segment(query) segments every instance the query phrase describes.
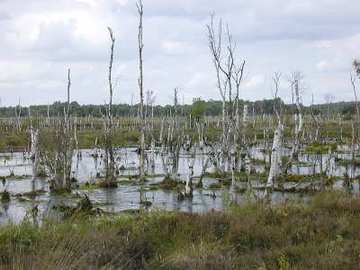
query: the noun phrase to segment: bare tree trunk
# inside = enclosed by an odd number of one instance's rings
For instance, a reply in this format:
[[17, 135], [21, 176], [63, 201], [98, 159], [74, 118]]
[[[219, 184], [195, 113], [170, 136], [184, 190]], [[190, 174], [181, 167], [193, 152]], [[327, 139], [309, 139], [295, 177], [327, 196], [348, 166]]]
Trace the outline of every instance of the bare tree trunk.
[[68, 69], [67, 76], [67, 101], [63, 116], [55, 125], [55, 133], [56, 143], [54, 149], [46, 150], [46, 145], [44, 151], [40, 151], [42, 159], [45, 165], [50, 176], [50, 189], [53, 191], [65, 190], [70, 191], [71, 189], [71, 172], [73, 152], [74, 149], [73, 144], [73, 138], [71, 121], [70, 114], [70, 94], [71, 82], [70, 69]]
[[279, 122], [274, 134], [273, 144], [271, 154], [271, 164], [267, 182], [267, 187], [273, 187], [275, 179], [279, 176], [280, 172], [281, 160], [282, 139], [283, 133], [283, 125]]
[[144, 46], [143, 41], [143, 5], [142, 0], [139, 0], [138, 4], [137, 2], [137, 7], [139, 16], [138, 39], [139, 66], [139, 74], [138, 83], [140, 94], [140, 118], [142, 122], [141, 127], [140, 150], [140, 175], [141, 181], [143, 181], [145, 176], [145, 167], [144, 169], [145, 163], [145, 126], [143, 106], [143, 99], [144, 101], [143, 92], [143, 50]]
[[38, 146], [39, 140], [38, 136], [39, 134], [39, 130], [34, 128], [32, 122], [30, 107], [29, 108], [30, 128], [30, 143], [31, 141], [30, 148], [30, 156], [32, 163], [32, 176], [33, 180], [38, 175], [39, 159]]
[[292, 155], [292, 158], [297, 160], [298, 158], [299, 151], [300, 147], [300, 135], [302, 131], [303, 125], [303, 119], [301, 106], [300, 101], [299, 83], [300, 75], [299, 73], [295, 73], [294, 78], [293, 85], [295, 93], [296, 111], [295, 116], [294, 114], [295, 122], [295, 137], [291, 155]]
[[113, 134], [113, 125], [112, 112], [113, 92], [112, 73], [114, 54], [115, 38], [112, 30], [109, 26], [108, 29], [111, 41], [110, 54], [110, 58], [108, 72], [109, 96], [109, 102], [107, 108], [105, 124], [105, 185], [109, 187], [113, 186], [115, 182], [115, 162], [113, 144], [112, 140]]
[[[274, 133], [272, 151], [271, 149], [270, 165], [270, 169], [268, 177], [266, 186], [269, 188], [273, 187], [274, 182], [281, 172], [282, 145], [283, 133], [284, 127], [282, 123], [282, 109], [280, 103], [280, 110], [274, 104], [274, 110], [276, 114], [278, 123], [276, 129]], [[273, 79], [275, 87], [275, 95], [274, 93], [275, 100], [277, 99], [280, 83], [281, 74], [276, 72]]]
[[187, 160], [188, 166], [188, 173], [186, 181], [185, 190], [185, 195], [189, 197], [192, 197], [193, 188], [192, 185], [192, 180], [194, 173], [194, 165], [196, 157], [196, 146], [191, 145], [191, 141], [189, 139], [186, 148], [188, 156]]

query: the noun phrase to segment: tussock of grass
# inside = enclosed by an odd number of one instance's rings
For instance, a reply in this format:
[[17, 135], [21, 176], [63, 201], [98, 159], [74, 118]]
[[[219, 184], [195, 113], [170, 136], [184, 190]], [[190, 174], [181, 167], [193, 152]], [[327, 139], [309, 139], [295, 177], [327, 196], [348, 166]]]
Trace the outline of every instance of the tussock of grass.
[[[262, 182], [266, 181], [268, 173], [267, 171], [260, 173], [254, 172], [249, 174], [249, 173], [241, 171], [236, 171], [234, 175], [236, 181], [245, 182], [249, 181], [250, 180], [258, 180]], [[217, 179], [223, 182], [227, 186], [231, 184], [231, 182], [232, 172], [223, 172], [217, 171], [212, 173], [206, 172], [205, 175], [207, 177]]]
[[220, 189], [224, 186], [220, 183], [213, 183], [209, 185], [209, 189]]
[[10, 201], [11, 199], [10, 193], [6, 190], [4, 190], [1, 194], [1, 201], [2, 203], [6, 203]]
[[324, 144], [318, 143], [314, 143], [306, 146], [305, 151], [307, 153], [323, 154], [327, 154], [329, 151], [333, 152], [337, 150], [337, 144], [335, 143], [328, 143]]
[[180, 184], [179, 182], [174, 179], [173, 179], [169, 177], [165, 177], [163, 181], [159, 183], [159, 187], [163, 189], [169, 190], [173, 190], [178, 188]]
[[217, 269], [356, 269], [360, 264], [360, 236], [358, 232], [360, 225], [360, 198], [338, 193], [323, 193], [316, 196], [310, 204], [290, 203], [274, 206], [258, 202], [239, 207], [234, 206], [224, 213], [214, 212], [203, 215], [196, 215], [181, 213], [155, 212], [146, 214], [142, 213], [130, 215], [126, 214], [116, 217], [110, 217], [77, 219], [59, 224], [46, 223], [39, 227], [34, 226], [27, 222], [19, 225], [8, 225], [0, 229], [0, 269]]
[[36, 198], [36, 197], [46, 193], [46, 191], [42, 189], [40, 190], [36, 190], [28, 192], [23, 193], [19, 193], [15, 195], [15, 196], [19, 198], [24, 197], [32, 198]]
[[325, 175], [321, 174], [309, 175], [289, 174], [284, 175], [280, 176], [278, 180], [283, 183], [290, 182], [301, 183], [305, 183], [317, 181], [325, 181], [331, 183], [335, 182], [336, 178], [337, 177], [329, 177]]

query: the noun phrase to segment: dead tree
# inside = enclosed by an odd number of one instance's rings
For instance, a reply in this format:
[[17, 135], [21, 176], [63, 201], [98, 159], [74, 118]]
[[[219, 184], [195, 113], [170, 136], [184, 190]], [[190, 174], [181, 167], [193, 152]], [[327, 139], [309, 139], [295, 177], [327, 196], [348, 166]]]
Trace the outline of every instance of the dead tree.
[[[280, 175], [281, 171], [282, 144], [284, 127], [282, 122], [282, 113], [281, 106], [279, 110], [274, 104], [274, 109], [277, 119], [277, 127], [274, 133], [273, 141], [273, 145], [271, 151], [271, 160], [270, 169], [267, 181], [267, 187], [272, 188], [277, 177]], [[274, 97], [276, 101], [280, 85], [281, 74], [276, 72], [273, 79], [275, 88]]]
[[320, 128], [321, 123], [321, 119], [319, 119], [319, 117], [315, 115], [313, 108], [314, 104], [314, 97], [312, 94], [312, 102], [310, 108], [310, 114], [313, 121], [314, 129], [314, 136], [313, 134], [312, 138], [315, 142], [319, 142]]
[[21, 121], [22, 109], [20, 100], [19, 98], [19, 102], [17, 106], [15, 106], [15, 124], [17, 132], [20, 132], [21, 130]]
[[187, 156], [188, 173], [187, 175], [185, 187], [185, 193], [184, 195], [188, 197], [192, 197], [193, 188], [192, 185], [192, 181], [194, 173], [194, 165], [196, 157], [196, 146], [193, 145], [190, 136], [187, 136], [186, 141], [184, 145], [184, 149]]
[[355, 120], [352, 120], [352, 134], [351, 147], [352, 169], [351, 178], [354, 176], [355, 166], [354, 167], [356, 153], [355, 153], [359, 146], [359, 136], [360, 114], [360, 108], [358, 100], [357, 79], [358, 76], [360, 79], [360, 63], [355, 60], [353, 63], [354, 71], [355, 74], [351, 73], [350, 74], [350, 79], [353, 91], [354, 97], [355, 107], [356, 113]]
[[109, 187], [116, 186], [115, 167], [115, 161], [113, 143], [112, 141], [113, 137], [113, 120], [112, 113], [113, 93], [112, 72], [114, 55], [115, 37], [111, 28], [108, 27], [111, 43], [110, 52], [110, 56], [108, 72], [109, 96], [109, 101], [106, 112], [105, 127], [105, 161], [104, 159], [105, 165], [105, 186]]
[[67, 102], [65, 107], [63, 116], [54, 128], [54, 136], [48, 136], [48, 134], [44, 134], [40, 140], [41, 150], [41, 159], [46, 168], [50, 178], [50, 189], [53, 191], [65, 190], [70, 191], [72, 182], [71, 175], [72, 160], [74, 149], [74, 144], [70, 111], [70, 94], [71, 82], [70, 69], [68, 69], [67, 77], [68, 81], [67, 86]]
[[29, 128], [30, 136], [30, 157], [32, 164], [32, 178], [34, 179], [39, 173], [39, 152], [38, 148], [39, 138], [39, 130], [33, 126], [33, 123], [31, 115], [31, 110], [29, 105], [29, 118], [30, 124]]
[[299, 87], [300, 87], [300, 81], [302, 78], [302, 76], [300, 72], [294, 72], [292, 75], [291, 81], [291, 85], [292, 93], [294, 94], [295, 100], [296, 111], [294, 115], [294, 140], [291, 154], [291, 158], [297, 160], [298, 158], [299, 153], [300, 149], [300, 139], [303, 128], [303, 119], [301, 103], [301, 95]]
[[[233, 175], [236, 168], [235, 159], [233, 157], [238, 155], [238, 140], [242, 131], [242, 127], [239, 123], [239, 91], [243, 76], [245, 64], [244, 60], [238, 65], [235, 59], [236, 44], [233, 40], [228, 26], [224, 29], [222, 22], [220, 19], [216, 30], [214, 19], [214, 15], [212, 15], [210, 24], [207, 25], [209, 46], [211, 53], [216, 73], [217, 85], [222, 101], [222, 131], [220, 151], [218, 166], [223, 173], [231, 169]], [[226, 37], [224, 45], [223, 38], [224, 33]], [[214, 153], [219, 151], [213, 151]]]
[[[151, 138], [150, 148], [150, 152], [149, 155], [146, 155], [147, 165], [147, 169], [151, 172], [149, 173], [154, 174], [155, 170], [155, 161], [156, 151], [155, 146], [156, 146], [155, 142], [154, 125], [154, 105], [156, 96], [155, 96], [153, 91], [149, 90], [150, 91], [146, 91], [146, 103], [145, 120], [147, 132]], [[149, 120], [150, 117], [150, 122]]]
[[141, 0], [137, 4], [137, 8], [139, 17], [138, 36], [138, 43], [139, 65], [139, 73], [138, 84], [140, 96], [140, 101], [139, 116], [141, 120], [141, 126], [140, 131], [141, 129], [140, 148], [140, 162], [139, 167], [141, 181], [144, 180], [145, 174], [145, 125], [144, 104], [143, 87], [144, 83], [143, 78], [143, 50], [144, 46], [143, 41], [143, 4]]

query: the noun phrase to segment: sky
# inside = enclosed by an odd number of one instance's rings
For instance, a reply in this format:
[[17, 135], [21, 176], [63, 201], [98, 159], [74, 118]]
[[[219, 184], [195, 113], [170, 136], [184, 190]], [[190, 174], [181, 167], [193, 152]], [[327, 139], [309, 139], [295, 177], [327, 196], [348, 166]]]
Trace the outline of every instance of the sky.
[[[279, 94], [287, 103], [292, 99], [288, 79], [290, 73], [300, 71], [304, 77], [302, 87], [303, 102], [308, 104], [314, 95], [314, 103], [323, 103], [326, 96], [333, 96], [335, 101], [353, 101], [353, 94], [349, 78], [352, 60], [360, 56], [360, 0], [164, 0], [143, 0], [144, 6], [144, 89], [155, 91], [157, 104], [168, 104], [173, 102], [173, 88], [179, 88], [180, 102], [191, 103], [193, 98], [220, 99], [216, 84], [216, 76], [208, 45], [206, 27], [210, 20], [210, 14], [214, 12], [228, 24], [237, 45], [236, 60], [246, 60], [244, 80], [241, 87], [240, 98], [250, 100], [257, 100], [272, 97], [272, 77], [275, 71], [283, 74]], [[107, 77], [110, 48], [110, 40], [106, 26], [112, 27], [116, 39], [114, 61], [114, 103], [134, 103], [139, 101], [137, 36], [138, 18], [135, 0], [0, 0], [0, 91], [1, 105], [28, 104], [45, 104], [66, 100], [67, 69], [71, 68], [72, 80], [71, 99], [83, 104], [104, 104], [108, 99]]]

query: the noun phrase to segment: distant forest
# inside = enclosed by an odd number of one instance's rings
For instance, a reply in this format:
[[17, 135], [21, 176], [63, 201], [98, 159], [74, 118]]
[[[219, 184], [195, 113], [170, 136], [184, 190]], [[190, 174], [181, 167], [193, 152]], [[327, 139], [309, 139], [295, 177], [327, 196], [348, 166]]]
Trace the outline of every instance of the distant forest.
[[[222, 102], [214, 100], [205, 101], [200, 99], [194, 99], [193, 104], [189, 105], [176, 105], [163, 105], [145, 106], [145, 113], [150, 116], [152, 112], [155, 117], [170, 115], [176, 110], [178, 115], [187, 116], [191, 114], [194, 116], [216, 116], [221, 115], [222, 109]], [[240, 100], [240, 108], [243, 108], [244, 104], [248, 104], [248, 114], [274, 114], [274, 105], [278, 106], [281, 104], [285, 113], [290, 113], [295, 109], [293, 105], [285, 104], [280, 98], [252, 102], [248, 101]], [[350, 116], [355, 112], [355, 102], [338, 102], [336, 103], [321, 104], [309, 106], [303, 106], [305, 113], [311, 109], [316, 114], [339, 114]], [[62, 115], [66, 104], [61, 102], [55, 102], [50, 105], [34, 105], [30, 106], [31, 115], [35, 117], [44, 116], [56, 117]], [[84, 117], [91, 116], [100, 118], [105, 111], [105, 105], [81, 105], [76, 102], [71, 102], [71, 113], [73, 116]], [[139, 105], [119, 104], [114, 104], [112, 108], [113, 115], [116, 117], [135, 117], [138, 113]], [[16, 111], [23, 116], [29, 116], [29, 111], [28, 107], [16, 106], [11, 107], [0, 107], [0, 117], [14, 117]]]

